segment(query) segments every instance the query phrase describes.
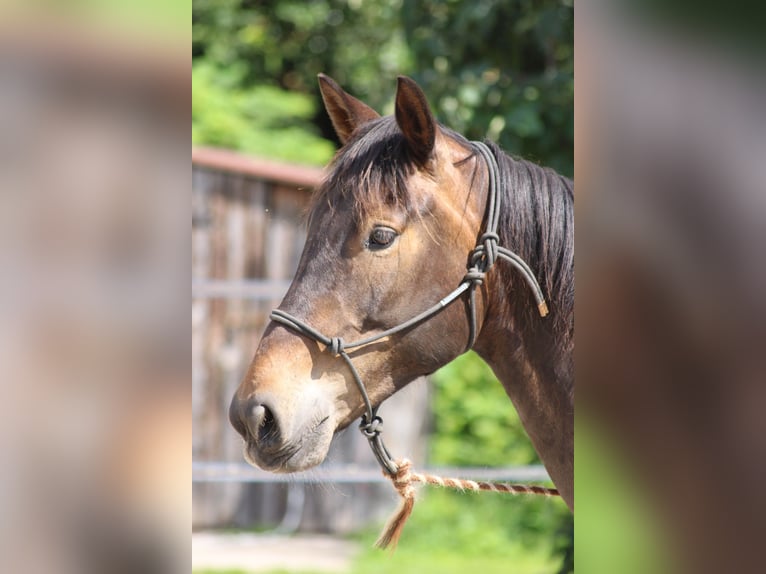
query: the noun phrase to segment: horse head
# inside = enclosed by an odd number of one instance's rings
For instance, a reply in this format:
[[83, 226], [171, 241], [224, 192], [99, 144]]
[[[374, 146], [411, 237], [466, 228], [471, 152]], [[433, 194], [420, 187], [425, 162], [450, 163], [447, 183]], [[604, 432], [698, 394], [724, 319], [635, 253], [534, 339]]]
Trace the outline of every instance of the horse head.
[[[399, 77], [394, 116], [381, 117], [365, 104], [343, 91], [331, 78], [320, 76], [320, 94], [337, 133], [343, 144], [329, 168], [325, 181], [315, 192], [308, 220], [308, 236], [295, 277], [278, 309], [334, 339], [334, 348], [273, 321], [267, 328], [230, 407], [230, 421], [245, 440], [245, 457], [252, 463], [270, 471], [298, 471], [322, 463], [335, 432], [344, 428], [365, 412], [365, 400], [348, 365], [337, 357], [341, 345], [383, 333], [417, 315], [457, 286], [466, 273], [467, 259], [479, 236], [484, 216], [486, 173], [476, 168], [480, 160], [468, 141], [436, 123], [423, 92], [412, 79]], [[432, 373], [464, 351], [470, 339], [465, 299], [459, 299], [426, 321], [404, 331], [347, 351], [371, 401], [375, 406], [414, 379]], [[487, 285], [476, 290], [477, 317], [482, 320]]]

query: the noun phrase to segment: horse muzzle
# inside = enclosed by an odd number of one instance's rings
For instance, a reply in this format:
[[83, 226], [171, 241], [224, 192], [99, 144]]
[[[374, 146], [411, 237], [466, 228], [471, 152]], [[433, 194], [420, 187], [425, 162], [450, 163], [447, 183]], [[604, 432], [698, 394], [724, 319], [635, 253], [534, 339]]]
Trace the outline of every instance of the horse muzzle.
[[[317, 465], [323, 461], [327, 453], [335, 428], [328, 409], [321, 409], [317, 401], [313, 401], [311, 410], [301, 408], [293, 403], [284, 407], [271, 397], [255, 395], [242, 401], [235, 395], [229, 408], [229, 418], [232, 425], [245, 440], [244, 457], [250, 464], [272, 472], [294, 472], [304, 470]], [[301, 424], [295, 421], [307, 421]]]

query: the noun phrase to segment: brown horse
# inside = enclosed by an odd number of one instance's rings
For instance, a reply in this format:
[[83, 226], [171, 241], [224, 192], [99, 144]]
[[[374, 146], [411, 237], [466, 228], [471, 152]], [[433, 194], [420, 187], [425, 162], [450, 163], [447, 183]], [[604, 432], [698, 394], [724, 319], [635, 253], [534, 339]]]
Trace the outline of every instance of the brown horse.
[[[436, 122], [421, 89], [409, 78], [399, 77], [394, 116], [381, 117], [367, 105], [347, 94], [330, 78], [320, 75], [321, 96], [343, 146], [332, 162], [325, 181], [316, 192], [309, 216], [307, 241], [293, 283], [267, 329], [230, 407], [230, 422], [245, 439], [246, 460], [272, 471], [295, 472], [321, 463], [336, 432], [371, 410], [367, 401], [376, 406], [415, 378], [432, 373], [471, 347], [493, 368], [516, 408], [536, 450], [567, 504], [573, 508], [573, 296], [573, 183], [569, 180], [537, 165], [509, 157], [494, 145], [471, 142]], [[529, 266], [494, 261], [498, 244], [514, 250]], [[536, 314], [540, 297], [526, 285], [539, 282], [551, 308], [545, 319]], [[420, 321], [408, 321], [443, 298], [441, 306]], [[500, 209], [493, 213], [495, 186]]]

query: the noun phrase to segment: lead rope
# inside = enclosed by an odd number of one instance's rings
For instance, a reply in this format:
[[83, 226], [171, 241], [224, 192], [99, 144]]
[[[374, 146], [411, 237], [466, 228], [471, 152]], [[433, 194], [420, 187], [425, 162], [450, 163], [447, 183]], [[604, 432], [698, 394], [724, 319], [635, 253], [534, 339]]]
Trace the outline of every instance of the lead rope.
[[382, 441], [383, 420], [377, 413], [377, 407], [373, 407], [363, 382], [346, 350], [360, 347], [409, 329], [437, 314], [467, 290], [469, 297], [469, 339], [466, 351], [473, 347], [477, 334], [475, 291], [483, 282], [486, 274], [499, 258], [505, 260], [518, 270], [529, 286], [536, 301], [539, 314], [544, 318], [549, 312], [541, 289], [530, 267], [516, 253], [498, 245], [499, 237], [497, 230], [499, 223], [501, 193], [496, 192], [499, 178], [499, 167], [489, 147], [482, 142], [472, 142], [488, 166], [489, 179], [485, 233], [480, 238], [469, 259], [469, 269], [458, 287], [436, 304], [409, 320], [383, 332], [351, 343], [345, 343], [341, 337], [328, 337], [285, 311], [278, 309], [272, 311], [270, 318], [298, 333], [321, 343], [335, 356], [342, 358], [348, 367], [363, 399], [366, 412], [362, 416], [359, 428], [366, 438], [379, 464], [402, 498], [400, 508], [387, 524], [376, 544], [379, 548], [395, 548], [405, 524], [413, 509], [415, 498], [413, 482], [417, 482], [461, 490], [486, 491], [516, 494], [530, 494], [550, 496], [559, 496], [558, 489], [515, 484], [480, 482], [411, 472], [411, 462], [406, 459], [394, 460]]
[[383, 549], [388, 548], [395, 549], [404, 527], [413, 510], [415, 499], [415, 489], [412, 483], [416, 482], [463, 491], [483, 491], [512, 494], [523, 494], [542, 495], [547, 497], [560, 496], [558, 489], [530, 485], [477, 481], [454, 478], [444, 478], [434, 475], [411, 472], [411, 462], [407, 459], [401, 459], [396, 461], [398, 467], [395, 475], [388, 475], [401, 498], [400, 507], [387, 523], [375, 546]]

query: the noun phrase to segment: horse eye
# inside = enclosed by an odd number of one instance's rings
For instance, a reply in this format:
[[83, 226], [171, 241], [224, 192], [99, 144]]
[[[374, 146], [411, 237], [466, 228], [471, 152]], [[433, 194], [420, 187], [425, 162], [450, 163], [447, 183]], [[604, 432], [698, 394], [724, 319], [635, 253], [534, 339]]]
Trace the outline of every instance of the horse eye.
[[368, 249], [380, 249], [388, 247], [393, 243], [397, 235], [397, 232], [390, 228], [386, 227], [376, 227], [371, 233], [367, 242]]

